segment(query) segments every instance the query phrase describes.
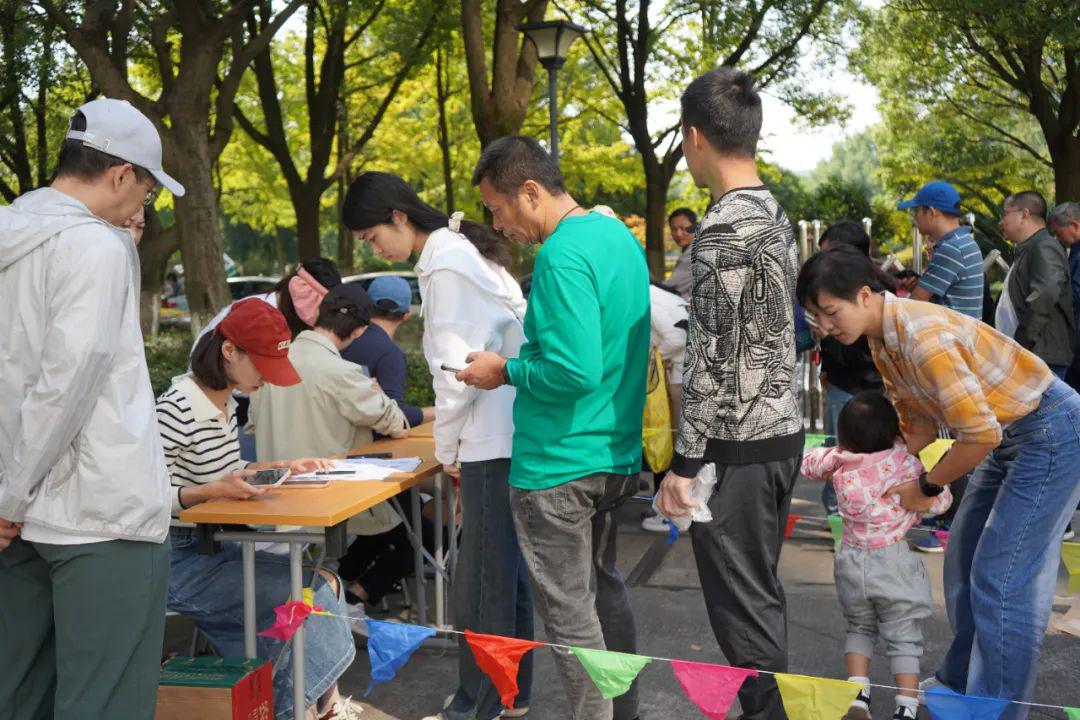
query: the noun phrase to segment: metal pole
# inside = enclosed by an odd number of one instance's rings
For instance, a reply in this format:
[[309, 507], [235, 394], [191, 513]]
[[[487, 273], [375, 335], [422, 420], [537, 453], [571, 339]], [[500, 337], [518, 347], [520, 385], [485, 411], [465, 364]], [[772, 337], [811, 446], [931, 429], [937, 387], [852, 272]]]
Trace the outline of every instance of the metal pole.
[[244, 650], [246, 658], [253, 659], [257, 658], [256, 643], [255, 568], [255, 547], [254, 542], [244, 540], [241, 544], [242, 554], [243, 600]]
[[818, 218], [812, 221], [813, 232], [811, 246], [811, 254], [817, 252], [820, 246], [820, 240], [822, 233], [822, 222]]
[[798, 221], [800, 259], [803, 263], [808, 259], [809, 255], [808, 236], [808, 224], [806, 220], [802, 220]]
[[444, 474], [440, 473], [435, 476], [434, 484], [435, 488], [435, 520], [434, 555], [436, 567], [436, 576], [434, 580], [435, 585], [434, 589], [435, 593], [436, 614], [435, 625], [440, 628], [445, 627], [445, 610], [444, 579], [440, 572], [445, 569], [445, 562], [443, 540], [444, 525], [443, 520], [443, 502], [444, 496], [443, 492]]
[[548, 87], [549, 101], [550, 135], [550, 145], [551, 155], [557, 165], [559, 161], [557, 116], [557, 87], [556, 76], [558, 67], [556, 65], [549, 65], [548, 70], [549, 89]]
[[414, 546], [414, 559], [416, 590], [419, 624], [427, 625], [427, 616], [426, 593], [424, 582], [424, 564], [422, 538], [422, 517], [419, 490], [415, 487], [411, 493], [411, 511], [416, 542]]
[[[294, 703], [294, 715], [296, 720], [303, 720], [307, 717], [305, 695], [304, 651], [305, 633], [302, 622], [293, 637], [292, 648]], [[302, 543], [290, 542], [289, 547], [290, 575], [291, 579], [291, 593], [293, 601], [302, 601], [303, 595]]]

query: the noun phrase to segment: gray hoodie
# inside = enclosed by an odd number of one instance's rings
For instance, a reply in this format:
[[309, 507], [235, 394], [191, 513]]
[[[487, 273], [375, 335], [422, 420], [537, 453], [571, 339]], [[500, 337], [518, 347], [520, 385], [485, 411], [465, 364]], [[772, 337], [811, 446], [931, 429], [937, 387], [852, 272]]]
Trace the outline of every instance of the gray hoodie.
[[129, 234], [92, 214], [81, 202], [57, 190], [46, 188], [25, 194], [9, 207], [0, 207], [0, 351], [0, 518], [24, 523], [22, 534], [27, 541], [47, 536], [50, 542], [83, 542], [116, 538], [162, 543], [168, 532], [170, 502], [168, 477], [157, 431], [154, 403], [138, 320], [138, 258]]

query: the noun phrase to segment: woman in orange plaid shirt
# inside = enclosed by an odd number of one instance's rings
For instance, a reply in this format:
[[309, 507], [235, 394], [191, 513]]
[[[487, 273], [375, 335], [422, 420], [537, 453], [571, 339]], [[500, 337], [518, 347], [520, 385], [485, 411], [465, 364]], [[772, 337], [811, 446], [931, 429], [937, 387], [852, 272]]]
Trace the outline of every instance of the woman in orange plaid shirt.
[[[891, 279], [865, 256], [842, 246], [813, 255], [799, 272], [797, 297], [823, 330], [847, 345], [866, 335], [910, 451], [916, 454], [936, 437], [939, 426], [946, 426], [957, 441], [933, 470], [898, 488], [901, 502], [909, 510], [924, 511], [948, 483], [974, 470], [951, 529], [944, 570], [946, 604], [955, 639], [935, 676], [935, 682], [959, 693], [1024, 702], [1030, 699], [1056, 584], [1062, 534], [1080, 498], [1080, 396], [1054, 376], [1042, 360], [984, 323], [938, 305], [894, 297]], [[1002, 720], [1022, 720], [1028, 716], [1028, 706], [1012, 702], [1001, 716]]]

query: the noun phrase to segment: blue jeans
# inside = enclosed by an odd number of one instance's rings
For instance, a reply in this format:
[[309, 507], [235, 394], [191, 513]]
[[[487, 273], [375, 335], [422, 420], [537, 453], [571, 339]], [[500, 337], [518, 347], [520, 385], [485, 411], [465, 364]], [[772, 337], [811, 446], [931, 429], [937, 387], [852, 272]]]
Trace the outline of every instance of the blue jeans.
[[[452, 590], [454, 603], [455, 624], [457, 629], [529, 640], [534, 638], [533, 604], [531, 586], [519, 546], [511, 511], [509, 491], [510, 459], [495, 459], [486, 461], [461, 463], [462, 533], [460, 552]], [[479, 669], [464, 637], [459, 636], [459, 686], [444, 716], [450, 720], [488, 720], [498, 717], [503, 707], [497, 690], [487, 675]], [[519, 691], [514, 704], [518, 707], [529, 706], [531, 698], [534, 659], [532, 650], [522, 658], [517, 678]]]
[[[1062, 381], [1056, 379], [1044, 394], [1039, 407], [1007, 428], [1001, 444], [975, 469], [951, 527], [944, 568], [946, 604], [955, 639], [936, 675], [944, 684], [961, 693], [1023, 701], [1030, 700], [1036, 678], [1036, 667], [1048, 622], [1060, 559], [1062, 534], [1080, 499], [1080, 397]], [[1022, 720], [1028, 716], [1027, 706], [1011, 704], [1001, 716], [1002, 720]]]
[[[194, 528], [171, 528], [172, 555], [168, 594], [168, 608], [192, 619], [223, 658], [244, 658], [242, 572], [241, 549], [238, 543], [222, 543], [219, 553], [200, 556]], [[355, 655], [355, 647], [348, 621], [338, 617], [312, 616], [305, 623], [305, 698], [309, 707], [325, 694], [351, 664]], [[256, 626], [260, 631], [274, 624], [274, 608], [290, 599], [290, 573], [287, 557], [259, 551], [256, 555]], [[292, 660], [291, 646], [274, 674], [274, 716], [281, 720], [293, 717]], [[315, 604], [336, 615], [345, 616], [346, 608], [340, 592], [336, 595], [321, 575], [315, 586]], [[282, 649], [283, 642], [259, 636], [256, 647], [258, 658], [275, 661]], [[309, 572], [304, 585], [312, 586]]]
[[[826, 435], [836, 436], [839, 416], [843, 408], [854, 395], [833, 385], [828, 385], [826, 393], [826, 412], [824, 420], [824, 429]], [[826, 481], [822, 487], [821, 500], [828, 514], [836, 514], [838, 510], [836, 493], [830, 481]]]

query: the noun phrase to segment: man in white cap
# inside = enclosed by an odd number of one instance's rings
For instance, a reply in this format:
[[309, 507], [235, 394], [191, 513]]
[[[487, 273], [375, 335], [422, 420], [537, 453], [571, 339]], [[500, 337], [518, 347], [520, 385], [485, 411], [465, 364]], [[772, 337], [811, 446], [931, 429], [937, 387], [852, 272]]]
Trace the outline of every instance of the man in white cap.
[[153, 124], [126, 101], [99, 99], [83, 105], [72, 118], [51, 186], [30, 192], [0, 210], [0, 389], [0, 634], [3, 638], [4, 672], [0, 674], [0, 718], [153, 718], [163, 634], [169, 559], [170, 494], [139, 323], [139, 265], [131, 234], [118, 226], [152, 199], [159, 184], [182, 196], [184, 188], [161, 170], [161, 141]]

